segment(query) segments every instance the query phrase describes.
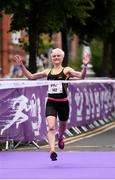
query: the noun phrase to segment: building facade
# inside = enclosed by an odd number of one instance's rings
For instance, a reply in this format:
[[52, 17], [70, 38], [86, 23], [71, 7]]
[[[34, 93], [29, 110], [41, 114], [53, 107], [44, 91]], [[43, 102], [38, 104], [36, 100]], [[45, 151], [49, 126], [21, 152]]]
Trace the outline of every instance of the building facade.
[[5, 13], [0, 13], [0, 76], [1, 78], [7, 76], [9, 74], [11, 65], [13, 62], [13, 56], [17, 54], [19, 54], [24, 57], [26, 56], [25, 52], [23, 50], [19, 45], [19, 39], [25, 36], [25, 32], [21, 31], [22, 32], [13, 32], [15, 33], [9, 32], [10, 22], [11, 22], [10, 17], [10, 16], [3, 14]]
[[[25, 31], [15, 32], [9, 32], [10, 25], [11, 21], [10, 16], [5, 14], [1, 12], [0, 13], [0, 78], [5, 77], [10, 73], [10, 69], [13, 63], [14, 63], [13, 60], [14, 55], [18, 54], [22, 56], [25, 60], [27, 57], [27, 56], [23, 49], [21, 48], [19, 40], [25, 38], [27, 35]], [[71, 58], [75, 58], [77, 54], [78, 47], [79, 41], [78, 37], [75, 35], [73, 35], [70, 40], [69, 43], [69, 53]], [[59, 33], [54, 33], [52, 37], [53, 44], [55, 48], [57, 47], [62, 48], [61, 35], [60, 31]]]

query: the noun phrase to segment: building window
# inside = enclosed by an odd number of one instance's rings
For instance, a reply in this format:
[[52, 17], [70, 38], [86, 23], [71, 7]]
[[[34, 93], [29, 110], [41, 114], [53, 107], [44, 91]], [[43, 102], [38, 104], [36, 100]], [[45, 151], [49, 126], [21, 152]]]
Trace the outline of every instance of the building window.
[[17, 31], [17, 32], [14, 33], [14, 31], [11, 35], [11, 42], [14, 44], [19, 44], [19, 40], [21, 36], [21, 32]]

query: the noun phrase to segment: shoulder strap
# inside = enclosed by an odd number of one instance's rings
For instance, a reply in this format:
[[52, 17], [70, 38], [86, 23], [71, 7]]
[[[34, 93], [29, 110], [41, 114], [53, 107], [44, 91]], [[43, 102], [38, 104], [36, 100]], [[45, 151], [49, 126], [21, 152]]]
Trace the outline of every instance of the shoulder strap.
[[[66, 76], [65, 80], [68, 80], [69, 78], [69, 76]], [[64, 72], [65, 67], [63, 67], [62, 71], [64, 74], [63, 70]]]
[[50, 75], [52, 71], [52, 67], [49, 72]]

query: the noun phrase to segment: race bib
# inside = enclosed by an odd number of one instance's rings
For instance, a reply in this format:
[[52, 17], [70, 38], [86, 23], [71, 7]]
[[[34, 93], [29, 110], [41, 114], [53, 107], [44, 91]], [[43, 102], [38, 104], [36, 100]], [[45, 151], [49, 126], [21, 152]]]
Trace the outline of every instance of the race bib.
[[48, 89], [48, 93], [53, 94], [58, 94], [63, 92], [62, 83], [61, 83], [57, 82], [59, 83], [49, 84]]

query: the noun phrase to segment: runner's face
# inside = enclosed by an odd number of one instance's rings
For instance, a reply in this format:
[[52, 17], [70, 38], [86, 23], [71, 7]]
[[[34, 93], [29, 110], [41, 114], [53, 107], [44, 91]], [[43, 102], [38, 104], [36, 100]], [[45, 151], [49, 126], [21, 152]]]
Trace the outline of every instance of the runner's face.
[[62, 64], [63, 58], [63, 57], [60, 51], [54, 51], [51, 55], [52, 63], [55, 64]]

